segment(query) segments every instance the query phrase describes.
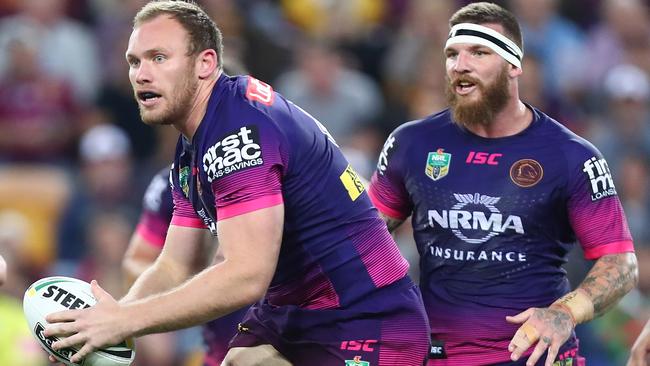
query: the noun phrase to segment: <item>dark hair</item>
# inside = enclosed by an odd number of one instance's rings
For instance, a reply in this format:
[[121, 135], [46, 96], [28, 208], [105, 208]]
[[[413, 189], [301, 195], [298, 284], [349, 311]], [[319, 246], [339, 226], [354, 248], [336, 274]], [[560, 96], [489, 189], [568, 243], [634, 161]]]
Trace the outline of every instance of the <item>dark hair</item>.
[[207, 49], [212, 49], [216, 51], [218, 58], [218, 68], [223, 69], [223, 44], [221, 32], [213, 20], [209, 17], [205, 11], [192, 1], [155, 0], [148, 3], [138, 12], [134, 18], [133, 23], [134, 28], [161, 15], [167, 15], [171, 18], [179, 22], [188, 33], [190, 38], [190, 42], [188, 46], [188, 55], [195, 55]]
[[453, 14], [449, 21], [450, 27], [462, 23], [485, 24], [489, 23], [501, 25], [504, 29], [504, 33], [523, 51], [523, 43], [521, 31], [518, 21], [512, 13], [506, 9], [496, 4], [487, 2], [477, 2], [464, 6]]

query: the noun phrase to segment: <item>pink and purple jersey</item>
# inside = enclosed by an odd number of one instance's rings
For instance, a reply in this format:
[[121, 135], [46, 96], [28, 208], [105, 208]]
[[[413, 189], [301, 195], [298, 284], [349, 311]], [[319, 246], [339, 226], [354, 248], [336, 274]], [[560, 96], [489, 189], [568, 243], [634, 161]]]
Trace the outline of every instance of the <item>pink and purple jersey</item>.
[[[506, 322], [505, 315], [514, 315], [531, 307], [546, 307], [570, 290], [565, 271], [561, 267], [574, 244], [579, 241], [588, 259], [596, 259], [604, 255], [633, 251], [632, 239], [607, 163], [595, 147], [531, 106], [534, 116], [532, 124], [519, 134], [501, 138], [482, 138], [453, 123], [448, 110], [401, 126], [390, 135], [383, 148], [369, 192], [373, 202], [380, 211], [391, 217], [402, 219], [411, 216], [415, 239], [420, 255], [421, 276], [420, 285], [430, 322], [433, 339], [443, 343], [447, 358], [436, 361], [435, 365], [479, 365], [510, 361], [507, 346], [518, 326]], [[575, 347], [576, 341], [573, 335], [563, 349]]]
[[265, 299], [275, 306], [289, 305], [315, 310], [336, 308], [350, 304], [406, 276], [408, 266], [365, 191], [363, 185], [323, 126], [306, 112], [277, 93], [268, 85], [249, 76], [231, 77], [222, 75], [213, 89], [205, 115], [191, 142], [181, 136], [178, 143], [172, 176], [175, 209], [172, 224], [195, 227], [206, 227], [215, 232], [217, 218], [221, 220], [280, 204], [285, 206], [284, 230], [277, 269]]

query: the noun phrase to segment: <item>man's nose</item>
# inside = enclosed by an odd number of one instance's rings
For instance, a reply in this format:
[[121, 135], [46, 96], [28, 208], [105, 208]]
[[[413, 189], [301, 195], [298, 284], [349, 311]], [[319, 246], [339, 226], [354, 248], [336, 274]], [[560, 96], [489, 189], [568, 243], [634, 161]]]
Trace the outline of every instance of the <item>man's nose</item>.
[[459, 73], [463, 73], [469, 71], [469, 65], [468, 54], [464, 52], [459, 52], [456, 58], [455, 62], [453, 66], [453, 70]]
[[147, 63], [145, 62], [141, 62], [136, 72], [135, 79], [136, 83], [141, 84], [143, 84], [151, 82], [151, 74], [150, 69]]

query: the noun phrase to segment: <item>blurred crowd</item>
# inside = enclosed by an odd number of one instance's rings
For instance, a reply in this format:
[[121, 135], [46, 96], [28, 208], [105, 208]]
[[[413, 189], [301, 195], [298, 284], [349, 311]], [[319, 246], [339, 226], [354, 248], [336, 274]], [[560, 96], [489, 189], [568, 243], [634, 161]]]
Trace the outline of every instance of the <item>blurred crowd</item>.
[[[151, 128], [141, 123], [130, 85], [124, 56], [133, 16], [147, 0], [0, 0], [0, 252], [9, 264], [9, 283], [0, 289], [0, 365], [47, 365], [22, 322], [20, 299], [30, 282], [47, 275], [67, 275], [87, 280], [96, 279], [117, 298], [126, 292], [119, 266], [141, 208], [142, 194], [153, 174], [171, 161], [178, 134], [173, 128]], [[472, 1], [448, 0], [199, 0], [224, 33], [225, 60], [266, 82], [320, 120], [341, 145], [355, 169], [368, 178], [372, 174], [381, 145], [390, 131], [402, 123], [445, 109], [443, 47], [448, 31], [447, 19], [458, 7]], [[521, 97], [597, 145], [608, 161], [631, 228], [640, 264], [640, 286], [604, 317], [578, 328], [589, 365], [622, 365], [632, 342], [650, 313], [650, 94], [650, 2], [642, 0], [495, 0], [514, 12], [523, 26], [525, 56], [520, 87]], [[200, 365], [201, 338], [186, 334], [161, 338], [165, 352], [140, 355], [136, 365]], [[577, 247], [566, 267], [575, 286], [590, 268]], [[417, 253], [406, 224], [397, 236], [406, 257], [417, 264]]]

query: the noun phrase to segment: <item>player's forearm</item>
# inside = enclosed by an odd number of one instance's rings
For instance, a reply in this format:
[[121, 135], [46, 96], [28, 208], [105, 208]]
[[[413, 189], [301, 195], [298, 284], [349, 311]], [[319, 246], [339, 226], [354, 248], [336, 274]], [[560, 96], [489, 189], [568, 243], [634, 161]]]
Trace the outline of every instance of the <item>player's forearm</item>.
[[212, 266], [196, 275], [180, 286], [163, 294], [151, 296], [125, 305], [125, 310], [129, 313], [128, 318], [133, 319], [131, 333], [136, 336], [171, 331], [201, 324], [229, 313], [254, 302], [260, 299], [268, 286], [268, 281], [251, 271], [238, 271], [229, 263], [225, 262], [216, 266]]
[[146, 271], [154, 263], [161, 253], [161, 248], [154, 242], [150, 239], [144, 236], [138, 231], [136, 230], [132, 236], [122, 262], [122, 269], [127, 290], [132, 286], [136, 279]]
[[405, 220], [396, 219], [379, 212], [380, 217], [384, 220], [386, 224], [388, 229], [391, 233], [401, 225]]
[[124, 258], [122, 265], [122, 269], [124, 277], [125, 287], [127, 290], [133, 285], [137, 278], [143, 274], [152, 264], [151, 262], [135, 259], [137, 258]]
[[600, 316], [613, 306], [626, 294], [635, 287], [638, 281], [638, 269], [636, 257], [633, 253], [623, 253], [604, 256], [598, 259], [586, 277], [580, 285], [578, 289], [584, 292], [591, 300], [593, 304], [594, 317]]
[[135, 281], [125, 296], [119, 301], [123, 303], [134, 301], [148, 296], [166, 291], [179, 285], [189, 277], [190, 273], [180, 269], [163, 260], [158, 260], [141, 274]]

